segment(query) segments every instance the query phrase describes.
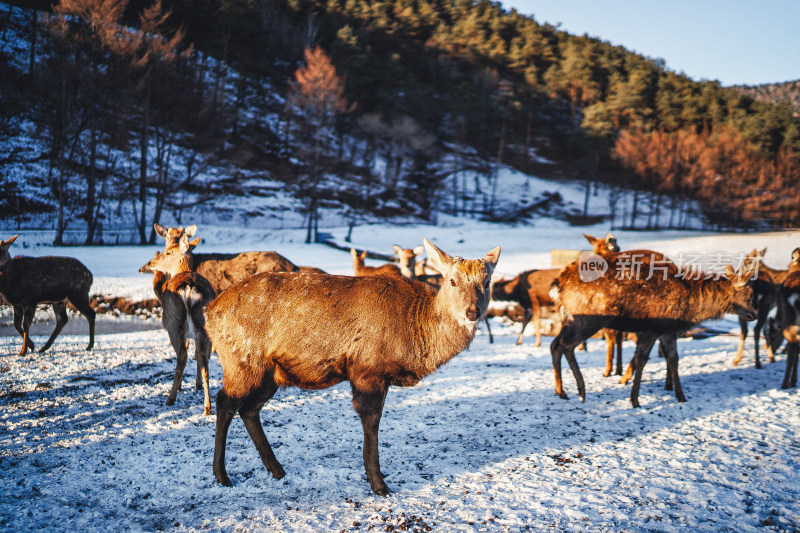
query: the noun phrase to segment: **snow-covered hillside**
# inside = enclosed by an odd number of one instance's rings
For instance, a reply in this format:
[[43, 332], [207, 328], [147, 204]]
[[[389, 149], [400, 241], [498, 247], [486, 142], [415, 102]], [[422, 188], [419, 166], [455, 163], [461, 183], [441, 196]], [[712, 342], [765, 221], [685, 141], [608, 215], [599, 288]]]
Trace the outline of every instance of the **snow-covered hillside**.
[[[665, 364], [654, 354], [645, 370], [639, 409], [630, 408], [629, 388], [602, 376], [606, 348], [601, 341], [589, 341], [589, 352], [578, 355], [587, 383], [587, 403], [579, 403], [571, 375], [564, 378], [571, 400], [555, 397], [548, 343], [515, 345], [519, 325], [493, 322], [494, 345], [481, 330], [470, 348], [414, 388], [390, 390], [379, 436], [382, 467], [393, 493], [385, 499], [372, 495], [364, 475], [361, 456], [362, 431], [346, 383], [322, 391], [280, 390], [262, 412], [266, 432], [288, 475], [278, 482], [265, 470], [240, 420], [233, 421], [228, 441], [228, 468], [234, 487], [218, 486], [211, 469], [215, 417], [202, 415], [202, 393], [194, 390], [194, 368], [190, 362], [176, 406], [164, 406], [174, 370], [174, 354], [159, 323], [150, 320], [147, 331], [129, 331], [132, 319], [99, 318], [108, 333], [99, 334], [93, 352], [84, 352], [88, 331], [84, 318], [72, 317], [70, 334], [62, 334], [48, 353], [18, 357], [19, 336], [0, 336], [0, 531], [50, 530], [215, 531], [522, 531], [696, 531], [796, 531], [800, 520], [800, 393], [780, 388], [785, 356], [759, 370], [753, 368], [751, 340], [742, 366], [733, 369], [737, 323], [731, 318], [715, 325], [734, 334], [679, 342], [681, 378], [688, 402], [680, 405], [664, 387]], [[474, 258], [502, 245], [498, 273], [513, 275], [524, 268], [548, 266], [550, 248], [585, 248], [581, 230], [552, 222], [517, 227], [461, 222], [443, 218], [438, 226], [358, 226], [353, 233], [353, 246], [389, 253], [392, 243], [413, 246], [426, 236], [451, 254]], [[135, 271], [152, 256], [155, 247], [83, 247], [51, 249], [47, 235], [23, 230], [11, 253], [75, 255], [95, 273], [93, 292], [150, 298], [150, 278]], [[333, 273], [350, 273], [350, 254], [321, 245], [303, 245], [301, 230], [274, 231], [200, 225], [199, 233], [205, 239], [197, 251], [275, 249], [298, 264], [319, 266]], [[768, 246], [767, 264], [784, 268], [792, 249], [800, 244], [800, 232], [753, 235], [617, 233], [623, 248], [645, 247], [671, 253], [724, 251], [732, 253]], [[214, 355], [211, 364], [212, 392], [221, 387], [221, 371]], [[332, 228], [333, 239], [342, 243], [347, 228]], [[603, 236], [608, 228], [591, 226], [585, 232]], [[625, 343], [626, 359], [632, 355], [632, 343]], [[0, 317], [9, 326], [9, 312]]]

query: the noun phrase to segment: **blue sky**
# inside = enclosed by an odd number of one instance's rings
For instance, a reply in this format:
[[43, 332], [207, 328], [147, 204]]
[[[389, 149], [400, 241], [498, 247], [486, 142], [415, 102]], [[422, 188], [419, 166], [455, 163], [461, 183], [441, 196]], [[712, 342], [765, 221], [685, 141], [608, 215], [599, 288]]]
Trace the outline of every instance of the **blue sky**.
[[752, 85], [800, 79], [800, 0], [658, 0], [500, 0], [506, 9], [516, 8], [519, 12], [533, 16], [540, 23], [561, 24], [560, 29], [579, 36], [585, 33], [652, 58], [664, 58], [668, 69], [685, 74], [695, 80], [719, 80], [723, 85], [744, 84]]

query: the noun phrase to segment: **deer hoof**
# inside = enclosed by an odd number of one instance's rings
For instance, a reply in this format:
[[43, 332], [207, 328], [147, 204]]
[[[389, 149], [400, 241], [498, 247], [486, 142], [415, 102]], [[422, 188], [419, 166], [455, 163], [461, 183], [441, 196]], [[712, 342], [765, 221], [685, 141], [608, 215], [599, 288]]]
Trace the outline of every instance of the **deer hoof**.
[[229, 478], [226, 473], [222, 472], [223, 473], [217, 472], [215, 476], [218, 482], [219, 483], [224, 486], [228, 487], [232, 487], [232, 484]]
[[169, 406], [174, 405], [175, 401], [175, 398], [168, 398], [165, 404]]
[[209, 407], [205, 407], [204, 410], [204, 415], [209, 416], [213, 414], [211, 408]]
[[562, 399], [566, 400], [568, 399], [568, 395], [564, 392], [563, 391], [559, 393], [558, 392], [558, 396]]
[[391, 492], [388, 488], [388, 487], [384, 485], [383, 487], [375, 488], [372, 489], [375, 494], [380, 496], [385, 497]]
[[281, 465], [277, 465], [274, 469], [270, 469], [270, 471], [274, 478], [279, 480], [285, 477], [285, 472]]

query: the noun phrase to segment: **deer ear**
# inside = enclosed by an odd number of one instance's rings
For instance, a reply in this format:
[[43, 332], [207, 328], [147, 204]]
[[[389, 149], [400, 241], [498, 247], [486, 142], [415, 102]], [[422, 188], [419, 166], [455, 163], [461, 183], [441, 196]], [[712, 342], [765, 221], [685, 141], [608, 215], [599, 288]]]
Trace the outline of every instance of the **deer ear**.
[[392, 248], [393, 248], [393, 250], [396, 255], [400, 255], [403, 250], [400, 246], [395, 244]]
[[424, 251], [424, 247], [423, 245], [419, 245], [413, 249], [413, 253], [416, 255], [419, 255], [423, 253]]
[[189, 242], [189, 250], [192, 250], [197, 247], [200, 243], [202, 239], [203, 238], [199, 237], [194, 240]]
[[191, 237], [195, 235], [197, 230], [197, 226], [196, 225], [192, 225], [187, 227], [186, 227], [184, 231], [189, 237]]
[[758, 255], [763, 258], [767, 250], [766, 246], [765, 248], [764, 248], [758, 252]]
[[188, 237], [189, 236], [184, 233], [181, 237], [179, 243], [179, 249], [182, 254], [184, 254], [188, 251], [190, 250], [190, 246], [188, 238]]
[[796, 248], [792, 253], [792, 262], [800, 262], [800, 248]]
[[584, 233], [583, 235], [590, 244], [594, 245], [598, 239], [594, 237]]
[[167, 236], [167, 228], [157, 223], [153, 224], [154, 229], [159, 236], [166, 238]]
[[7, 246], [11, 244], [16, 240], [19, 235], [18, 233], [10, 238], [4, 241], [0, 241], [0, 245], [5, 245]]
[[441, 273], [445, 273], [447, 266], [453, 263], [452, 257], [434, 245], [426, 239], [424, 239], [424, 246], [433, 267]]
[[351, 256], [354, 258], [356, 258], [358, 255], [357, 251], [353, 248], [351, 248], [350, 251]]
[[487, 254], [486, 253], [485, 259], [487, 262], [492, 264], [492, 269], [496, 265], [499, 259], [501, 249], [499, 245], [496, 247]]

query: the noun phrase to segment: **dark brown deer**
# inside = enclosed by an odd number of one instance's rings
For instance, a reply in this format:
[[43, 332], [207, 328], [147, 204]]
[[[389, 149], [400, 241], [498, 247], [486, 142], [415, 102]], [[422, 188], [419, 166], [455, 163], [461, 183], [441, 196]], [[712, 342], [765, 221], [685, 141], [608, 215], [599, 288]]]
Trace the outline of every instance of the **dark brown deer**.
[[[722, 280], [691, 275], [685, 271], [681, 271], [662, 254], [647, 250], [632, 250], [603, 256], [607, 269], [599, 278], [583, 282], [580, 260], [568, 265], [553, 283], [553, 298], [561, 305], [564, 316], [564, 326], [551, 345], [556, 394], [566, 399], [561, 380], [561, 356], [565, 355], [575, 377], [581, 401], [585, 400], [585, 385], [574, 354], [575, 347], [603, 327], [637, 333], [637, 344], [634, 358], [634, 381], [631, 393], [632, 406], [639, 407], [638, 395], [643, 369], [655, 340], [660, 340], [663, 347], [672, 386], [679, 401], [685, 401], [678, 374], [677, 335], [704, 320], [716, 318], [727, 312], [734, 312], [752, 320], [756, 313], [751, 304], [752, 291], [747, 283], [752, 272], [734, 274], [731, 268]], [[634, 269], [632, 265], [638, 265], [638, 272]]]
[[401, 270], [399, 266], [393, 263], [386, 263], [377, 267], [366, 266], [364, 261], [368, 252], [365, 250], [360, 253], [351, 247], [350, 252], [353, 259], [353, 265], [354, 275], [357, 277], [382, 275], [383, 276], [402, 276]]
[[68, 301], [85, 316], [89, 324], [90, 339], [86, 351], [91, 350], [94, 344], [95, 322], [96, 313], [90, 304], [89, 293], [93, 280], [93, 276], [87, 267], [75, 258], [58, 256], [30, 257], [18, 256], [12, 259], [8, 251], [18, 234], [0, 243], [0, 293], [13, 308], [15, 329], [23, 336], [23, 342], [19, 355], [24, 356], [29, 348], [34, 350], [34, 344], [30, 337], [29, 331], [38, 303], [51, 304], [56, 317], [56, 326], [49, 339], [39, 351], [41, 353], [50, 348], [56, 338], [68, 321], [66, 306]]
[[205, 331], [204, 309], [216, 295], [214, 289], [208, 281], [196, 272], [192, 251], [200, 241], [200, 238], [190, 242], [188, 233], [183, 233], [177, 245], [157, 254], [147, 265], [152, 271], [169, 275], [161, 287], [162, 315], [162, 323], [167, 331], [177, 359], [172, 388], [167, 400], [166, 405], [173, 405], [181, 387], [183, 374], [187, 360], [187, 327], [190, 321], [194, 331], [195, 347], [195, 356], [197, 364], [196, 388], [204, 390], [204, 414], [208, 415], [212, 414], [210, 400], [208, 369], [211, 350], [211, 344]]
[[[296, 272], [300, 269], [286, 258], [275, 252], [250, 251], [241, 253], [202, 253], [194, 254], [194, 261], [197, 273], [207, 279], [217, 293], [221, 292], [235, 283], [251, 275], [263, 272]], [[172, 228], [166, 228], [158, 224], [154, 224], [155, 232], [165, 239], [165, 250], [175, 246], [184, 233], [190, 238], [196, 233], [196, 226]], [[154, 279], [154, 291], [159, 298], [159, 288], [164, 282], [166, 278], [164, 274], [155, 274]], [[147, 265], [139, 269], [140, 272], [149, 272]]]
[[787, 342], [787, 365], [782, 388], [796, 387], [797, 376], [798, 356], [800, 349], [800, 248], [796, 248], [792, 253], [792, 258], [785, 278], [779, 287], [777, 301], [777, 316], [769, 318], [765, 336], [772, 354], [776, 351], [785, 338]]
[[[762, 368], [759, 353], [760, 336], [762, 329], [766, 323], [770, 312], [777, 304], [779, 288], [788, 275], [790, 270], [772, 269], [763, 263], [763, 257], [766, 252], [766, 247], [760, 251], [754, 249], [744, 260], [746, 267], [758, 271], [758, 276], [750, 282], [753, 289], [753, 305], [757, 310], [757, 319], [753, 329], [755, 364], [758, 369]], [[745, 341], [748, 335], [748, 323], [741, 316], [739, 320], [741, 332], [740, 340], [733, 363], [735, 367], [740, 363], [743, 357]], [[770, 362], [774, 362], [775, 358], [774, 352], [768, 342], [768, 353]]]
[[499, 246], [480, 259], [470, 260], [450, 256], [427, 241], [423, 241], [432, 264], [444, 275], [445, 282], [439, 292], [425, 284], [395, 276], [372, 276], [358, 277], [306, 274], [261, 274], [241, 282], [218, 296], [206, 310], [206, 327], [223, 369], [223, 386], [217, 396], [217, 421], [213, 468], [216, 479], [225, 486], [232, 485], [225, 469], [225, 449], [229, 424], [238, 411], [266, 468], [279, 480], [285, 474], [264, 433], [258, 413], [279, 387], [324, 388], [350, 380], [354, 407], [360, 417], [364, 433], [363, 460], [372, 491], [383, 496], [389, 492], [379, 466], [378, 430], [388, 386], [413, 386], [469, 346], [488, 305], [491, 274], [499, 258]]

